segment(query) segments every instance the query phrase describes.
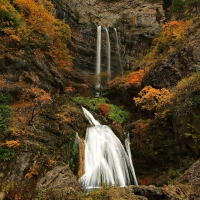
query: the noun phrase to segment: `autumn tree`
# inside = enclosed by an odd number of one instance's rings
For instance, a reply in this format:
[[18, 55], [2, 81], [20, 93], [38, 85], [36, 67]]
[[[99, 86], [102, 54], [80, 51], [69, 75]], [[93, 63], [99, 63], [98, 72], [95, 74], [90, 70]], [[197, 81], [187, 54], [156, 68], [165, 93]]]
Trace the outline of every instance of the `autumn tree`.
[[158, 36], [154, 38], [153, 43], [153, 45], [151, 51], [143, 58], [142, 63], [147, 65], [147, 67], [149, 67], [153, 66], [157, 63], [160, 62], [161, 59], [165, 59], [172, 53], [177, 49], [184, 40], [188, 32], [188, 31], [191, 27], [192, 21], [190, 20], [185, 21], [181, 20], [177, 21], [176, 20], [174, 21], [170, 21], [165, 23], [162, 27], [162, 31]]
[[48, 56], [57, 65], [68, 70], [70, 69], [71, 57], [68, 50], [66, 42], [71, 39], [71, 34], [70, 27], [64, 22], [55, 18], [53, 11], [54, 7], [50, 0], [42, 0], [38, 1], [30, 0], [14, 0], [10, 2], [9, 0], [0, 0], [0, 59], [5, 57], [8, 53], [14, 54], [20, 56], [22, 52], [21, 49], [27, 49], [32, 51], [36, 55], [39, 51], [39, 55], [43, 54]]
[[[136, 105], [141, 107], [143, 109], [153, 112], [157, 115], [159, 115], [159, 112], [164, 110], [167, 106], [171, 104], [172, 102], [173, 93], [172, 93], [168, 90], [165, 88], [160, 89], [156, 89], [150, 86], [146, 86], [138, 93], [139, 97], [134, 97], [133, 100], [135, 101]], [[161, 115], [159, 116], [163, 117], [165, 116]]]
[[[31, 125], [31, 124], [37, 115], [39, 115], [44, 109], [44, 107], [52, 102], [52, 99], [49, 93], [45, 92], [43, 89], [37, 88], [32, 88], [30, 89], [29, 89], [23, 94], [21, 98], [23, 99], [24, 103], [25, 106], [30, 108], [31, 109], [30, 116], [29, 121], [28, 119], [28, 124]], [[26, 102], [29, 102], [27, 105]]]

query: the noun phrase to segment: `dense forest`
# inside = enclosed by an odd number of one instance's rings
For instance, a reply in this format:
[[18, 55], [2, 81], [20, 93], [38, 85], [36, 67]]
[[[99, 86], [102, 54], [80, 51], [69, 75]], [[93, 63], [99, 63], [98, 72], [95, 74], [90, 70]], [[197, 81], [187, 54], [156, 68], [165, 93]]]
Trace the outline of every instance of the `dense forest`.
[[[0, 0], [0, 155], [0, 200], [5, 200], [92, 199], [200, 199], [199, 183], [200, 131], [200, 41], [199, 0], [176, 0], [120, 1], [91, 0], [80, 2], [76, 0]], [[78, 180], [84, 173], [84, 162], [81, 158], [81, 147], [77, 145], [77, 138], [84, 140], [86, 130], [89, 125], [82, 112], [81, 106], [86, 107], [100, 123], [108, 125], [124, 145], [124, 133], [129, 133], [133, 162], [140, 186], [129, 186], [121, 189], [117, 183], [113, 186], [104, 185], [99, 189], [87, 194], [84, 184], [80, 184]], [[113, 47], [111, 51], [111, 64], [113, 68], [112, 76], [106, 72], [106, 51], [102, 50], [102, 71], [99, 75], [95, 74], [96, 54], [96, 26], [109, 27], [111, 45], [116, 44], [114, 28], [118, 29], [123, 71], [123, 76], [119, 72], [119, 61], [116, 55], [117, 48]], [[96, 96], [95, 84], [100, 77], [101, 81], [100, 96]], [[102, 49], [106, 46], [106, 40], [102, 32]]]

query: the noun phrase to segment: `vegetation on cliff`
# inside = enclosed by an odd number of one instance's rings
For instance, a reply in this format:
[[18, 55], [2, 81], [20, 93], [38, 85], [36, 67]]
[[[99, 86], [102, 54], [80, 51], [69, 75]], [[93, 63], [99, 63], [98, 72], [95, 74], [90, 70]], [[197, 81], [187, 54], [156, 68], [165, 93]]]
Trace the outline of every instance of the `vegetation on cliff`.
[[[171, 10], [179, 19], [163, 23], [160, 33], [155, 36], [149, 52], [145, 55], [136, 70], [116, 78], [109, 83], [104, 97], [98, 98], [83, 96], [92, 93], [91, 83], [86, 85], [82, 77], [78, 76], [71, 67], [72, 55], [69, 55], [67, 44], [70, 40], [72, 34], [69, 26], [63, 21], [59, 20], [53, 15], [54, 7], [50, 0], [0, 0], [0, 119], [0, 169], [4, 169], [0, 174], [0, 189], [6, 194], [8, 199], [61, 199], [65, 198], [78, 199], [86, 199], [119, 198], [127, 199], [135, 197], [129, 188], [120, 189], [115, 186], [110, 188], [106, 186], [86, 196], [81, 192], [76, 194], [75, 190], [81, 190], [75, 184], [66, 191], [58, 189], [48, 191], [44, 190], [39, 192], [33, 191], [39, 179], [56, 166], [69, 165], [75, 173], [78, 161], [77, 150], [73, 144], [78, 134], [82, 138], [88, 125], [82, 113], [80, 105], [87, 107], [90, 111], [94, 112], [97, 119], [112, 126], [118, 133], [122, 133], [122, 129], [130, 133], [134, 164], [141, 184], [152, 184], [163, 185], [180, 176], [200, 155], [200, 126], [199, 122], [200, 116], [200, 75], [198, 62], [194, 63], [192, 70], [187, 70], [187, 63], [184, 59], [180, 66], [181, 70], [185, 71], [184, 75], [179, 73], [173, 83], [165, 84], [163, 76], [160, 77], [159, 85], [153, 84], [149, 81], [151, 73], [155, 74], [165, 68], [170, 69], [175, 68], [180, 64], [173, 58], [180, 57], [182, 52], [190, 52], [196, 48], [196, 38], [191, 36], [200, 27], [194, 18], [188, 20], [185, 14], [185, 4], [191, 9], [195, 7], [195, 15], [198, 14], [199, 1], [172, 1]], [[163, 180], [155, 182], [154, 178], [160, 176]], [[181, 2], [181, 9], [176, 9]], [[103, 77], [105, 81], [107, 85], [107, 77]], [[170, 62], [170, 67], [165, 63]], [[182, 15], [185, 19], [180, 19]]]
[[19, 56], [23, 54], [23, 51], [29, 49], [38, 56], [42, 56], [44, 54], [50, 56], [53, 61], [59, 66], [66, 67], [70, 67], [70, 58], [66, 44], [66, 40], [69, 40], [71, 34], [69, 26], [63, 22], [56, 19], [52, 12], [53, 8], [51, 1], [45, 0], [38, 2], [31, 0], [26, 1], [20, 0], [16, 0], [11, 3], [9, 0], [2, 0], [0, 6], [1, 25], [0, 29], [1, 39], [1, 44], [0, 48], [1, 52], [1, 58], [3, 58], [8, 54], [16, 54]]

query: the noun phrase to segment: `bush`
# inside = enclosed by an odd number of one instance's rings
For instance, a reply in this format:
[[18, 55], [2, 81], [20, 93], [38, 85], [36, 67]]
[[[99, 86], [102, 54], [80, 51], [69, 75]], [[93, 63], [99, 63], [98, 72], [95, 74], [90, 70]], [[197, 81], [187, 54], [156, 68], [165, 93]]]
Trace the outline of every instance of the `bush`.
[[86, 107], [92, 111], [94, 111], [101, 115], [105, 123], [108, 120], [114, 121], [117, 123], [122, 123], [129, 118], [129, 113], [121, 108], [115, 105], [109, 103], [109, 100], [106, 98], [96, 98], [84, 97], [80, 96], [78, 97], [74, 97], [75, 102], [79, 103], [80, 104], [85, 107]]

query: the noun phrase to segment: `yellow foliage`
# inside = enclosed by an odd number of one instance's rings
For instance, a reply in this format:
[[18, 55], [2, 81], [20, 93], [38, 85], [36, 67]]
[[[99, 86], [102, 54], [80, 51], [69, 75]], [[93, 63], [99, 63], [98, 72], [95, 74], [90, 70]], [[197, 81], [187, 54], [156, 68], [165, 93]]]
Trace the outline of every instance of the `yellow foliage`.
[[162, 27], [162, 31], [153, 41], [153, 45], [154, 45], [151, 50], [143, 59], [143, 63], [148, 65], [150, 67], [155, 65], [155, 63], [162, 59], [166, 59], [164, 58], [175, 51], [180, 43], [180, 42], [184, 40], [186, 36], [188, 31], [191, 27], [192, 23], [192, 21], [183, 21], [179, 20], [181, 21], [170, 21], [165, 23]]
[[[55, 64], [59, 66], [64, 68], [69, 69], [71, 61], [71, 59], [66, 43], [67, 40], [70, 40], [71, 34], [70, 27], [62, 21], [56, 19], [52, 13], [54, 7], [50, 0], [40, 0], [36, 1], [32, 0], [14, 0], [10, 3], [7, 1], [0, 0], [0, 28], [3, 33], [0, 38], [0, 58], [3, 58], [8, 53], [16, 54], [17, 55], [21, 48], [25, 47], [30, 49], [37, 54], [39, 48], [43, 54], [45, 54], [51, 57]], [[1, 12], [3, 12], [3, 17], [6, 13], [7, 18], [1, 20]]]
[[127, 86], [130, 85], [140, 86], [140, 85], [145, 73], [144, 70], [145, 69], [140, 69], [137, 71], [133, 72], [126, 76], [125, 83]]
[[29, 170], [29, 172], [24, 176], [27, 178], [32, 178], [34, 175], [38, 175], [39, 171], [38, 173], [40, 166], [38, 164], [34, 164]]
[[3, 144], [6, 146], [10, 148], [11, 148], [15, 147], [20, 146], [20, 142], [17, 140], [8, 140]]
[[137, 97], [133, 98], [137, 106], [141, 106], [142, 109], [145, 109], [149, 111], [156, 111], [163, 108], [167, 105], [171, 104], [171, 102], [173, 95], [170, 91], [165, 88], [159, 89], [152, 88], [151, 86], [147, 86], [141, 90], [139, 94], [140, 97]]

